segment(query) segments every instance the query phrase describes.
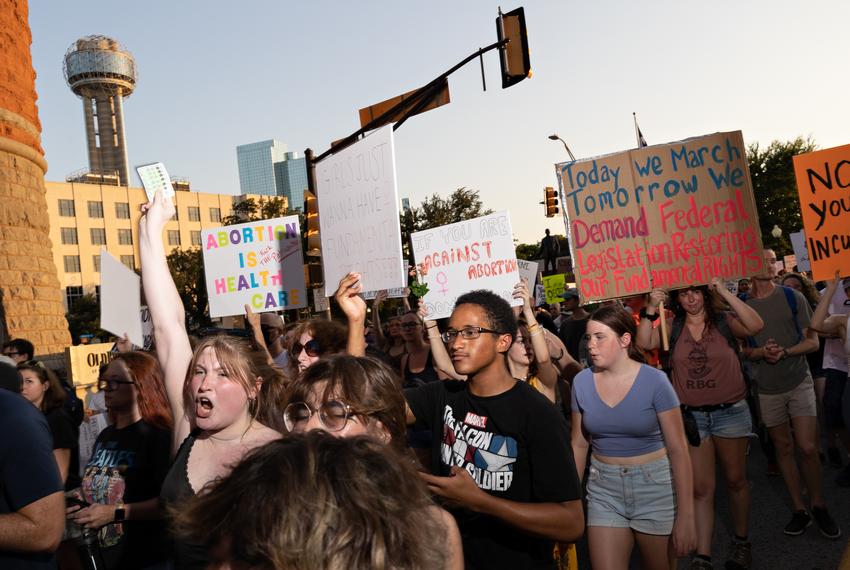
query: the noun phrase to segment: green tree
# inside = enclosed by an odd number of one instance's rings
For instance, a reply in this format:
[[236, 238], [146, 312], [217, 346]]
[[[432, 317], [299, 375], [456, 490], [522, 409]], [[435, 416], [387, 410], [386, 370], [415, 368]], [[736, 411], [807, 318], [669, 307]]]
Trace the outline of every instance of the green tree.
[[[478, 191], [465, 187], [461, 187], [454, 191], [447, 199], [436, 193], [425, 199], [419, 207], [414, 207], [408, 212], [402, 212], [400, 219], [403, 247], [409, 249], [409, 235], [414, 232], [438, 227], [486, 215], [493, 213], [493, 209], [485, 209]], [[406, 250], [406, 254], [410, 260], [410, 252]]]
[[[816, 143], [810, 138], [798, 137], [791, 141], [773, 141], [763, 151], [756, 142], [748, 147], [747, 156], [761, 232], [764, 246], [775, 251], [779, 259], [794, 252], [788, 234], [802, 230], [802, 220], [792, 159], [794, 155], [810, 152], [817, 148]], [[777, 225], [783, 232], [779, 238], [773, 237], [771, 230]]]
[[518, 259], [533, 261], [539, 259], [540, 248], [539, 244], [528, 244], [522, 243], [516, 245], [516, 255]]
[[66, 315], [72, 340], [74, 344], [78, 344], [81, 335], [90, 334], [104, 339], [113, 336], [109, 333], [101, 330], [99, 321], [100, 311], [100, 307], [97, 298], [92, 294], [87, 294], [75, 300], [69, 311]]
[[300, 218], [300, 212], [288, 208], [284, 199], [278, 196], [274, 196], [266, 198], [260, 198], [258, 202], [251, 197], [234, 204], [231, 214], [222, 218], [222, 225], [231, 225], [253, 221], [257, 221], [298, 214]]
[[202, 254], [200, 247], [186, 250], [175, 250], [166, 257], [173, 280], [183, 304], [186, 317], [186, 325], [188, 330], [194, 330], [212, 325], [208, 310], [208, 300]]

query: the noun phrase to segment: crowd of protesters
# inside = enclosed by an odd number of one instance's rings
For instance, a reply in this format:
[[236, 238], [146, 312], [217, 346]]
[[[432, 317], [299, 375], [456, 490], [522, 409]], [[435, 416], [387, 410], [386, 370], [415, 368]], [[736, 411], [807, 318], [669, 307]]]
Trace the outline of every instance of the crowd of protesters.
[[[140, 237], [142, 280], [154, 328], [155, 349], [147, 354], [123, 343], [97, 380], [109, 418], [88, 459], [79, 464], [79, 428], [84, 411], [72, 388], [34, 357], [35, 347], [21, 338], [5, 343], [0, 364], [0, 478], [0, 568], [122, 569], [289, 568], [627, 568], [636, 545], [644, 568], [667, 568], [684, 557], [692, 569], [709, 569], [721, 558], [728, 569], [750, 569], [754, 552], [749, 538], [751, 491], [746, 472], [748, 446], [759, 436], [785, 483], [793, 510], [783, 533], [799, 536], [814, 522], [822, 535], [835, 540], [841, 533], [823, 497], [819, 432], [828, 439], [827, 458], [846, 458], [850, 395], [843, 393], [847, 378], [849, 281], [832, 280], [820, 296], [803, 274], [776, 275], [774, 252], [765, 251], [765, 269], [735, 294], [720, 282], [585, 308], [572, 288], [551, 311], [534, 308], [527, 281], [514, 288], [517, 308], [489, 290], [460, 295], [449, 319], [433, 320], [422, 302], [416, 310], [379, 292], [369, 312], [357, 273], [344, 276], [334, 297], [345, 322], [314, 319], [285, 324], [276, 314], [246, 312], [248, 340], [225, 335], [192, 340], [186, 328], [183, 306], [166, 263], [162, 232], [175, 208], [159, 194], [141, 210]], [[712, 553], [716, 464], [726, 483], [734, 531], [727, 552]], [[587, 537], [589, 560], [579, 559], [574, 544]], [[850, 486], [850, 465], [838, 474], [839, 485]], [[669, 350], [663, 349], [662, 329], [668, 331]]]

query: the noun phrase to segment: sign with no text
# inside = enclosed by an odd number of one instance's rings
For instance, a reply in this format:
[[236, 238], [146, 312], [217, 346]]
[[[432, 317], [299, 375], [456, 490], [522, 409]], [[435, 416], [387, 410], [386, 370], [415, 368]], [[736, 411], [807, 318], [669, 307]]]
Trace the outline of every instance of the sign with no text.
[[850, 233], [847, 222], [850, 217], [850, 144], [795, 156], [793, 160], [809, 259], [814, 281], [833, 279], [835, 271], [840, 271], [842, 276], [850, 275]]
[[709, 283], [716, 276], [726, 280], [752, 275], [762, 268], [762, 245], [742, 134], [738, 131], [709, 135], [556, 165], [561, 195], [569, 221], [568, 226], [574, 273], [582, 302], [600, 301], [648, 292], [655, 287], [670, 289]]
[[464, 293], [479, 289], [491, 290], [514, 306], [521, 306], [522, 300], [512, 298], [514, 287], [520, 280], [509, 215], [506, 211], [411, 234], [411, 238], [415, 260], [429, 289], [424, 299], [429, 319], [438, 319], [450, 316], [457, 298]]

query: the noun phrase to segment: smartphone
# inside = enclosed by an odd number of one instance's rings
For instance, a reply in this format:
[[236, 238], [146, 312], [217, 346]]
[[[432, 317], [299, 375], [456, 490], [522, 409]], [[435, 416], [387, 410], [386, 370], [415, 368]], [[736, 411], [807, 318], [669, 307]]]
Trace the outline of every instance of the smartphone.
[[81, 508], [85, 508], [90, 506], [90, 503], [78, 498], [73, 496], [68, 496], [70, 497], [66, 497], [67, 506], [77, 506]]

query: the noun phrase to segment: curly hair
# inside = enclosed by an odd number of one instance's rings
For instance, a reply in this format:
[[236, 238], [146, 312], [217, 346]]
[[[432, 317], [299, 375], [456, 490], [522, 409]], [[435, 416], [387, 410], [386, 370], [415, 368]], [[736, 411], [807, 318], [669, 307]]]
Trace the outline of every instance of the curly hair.
[[[336, 321], [330, 321], [322, 319], [311, 319], [298, 323], [292, 333], [293, 345], [305, 333], [317, 341], [321, 350], [320, 355], [325, 356], [341, 353], [346, 350], [347, 336], [348, 331], [346, 326]], [[291, 378], [295, 378], [299, 374], [298, 361], [298, 354], [293, 354], [291, 345], [286, 348], [290, 353], [289, 365]]]
[[147, 353], [139, 351], [114, 354], [112, 361], [120, 361], [126, 366], [138, 392], [137, 402], [142, 419], [149, 424], [164, 429], [172, 429], [173, 420], [167, 397], [162, 371], [156, 358]]
[[623, 337], [626, 333], [630, 334], [631, 340], [628, 346], [628, 355], [631, 359], [641, 363], [645, 363], [645, 359], [642, 352], [636, 345], [637, 333], [637, 326], [633, 317], [621, 304], [615, 303], [616, 304], [604, 305], [595, 310], [590, 316], [589, 320], [601, 323], [609, 327], [619, 337]]
[[67, 398], [67, 394], [56, 374], [45, 366], [42, 362], [34, 360], [29, 360], [17, 364], [18, 372], [27, 371], [33, 372], [42, 384], [48, 384], [48, 388], [45, 392], [40, 408], [42, 412], [46, 413], [56, 408], [63, 406]]
[[710, 290], [706, 284], [701, 286], [689, 287], [675, 290], [671, 292], [670, 296], [672, 301], [670, 307], [676, 317], [685, 317], [685, 311], [679, 301], [679, 295], [683, 294], [690, 290], [695, 290], [701, 292], [704, 301], [703, 305], [705, 314], [705, 319], [706, 327], [710, 327], [715, 323], [718, 316], [722, 313], [721, 300], [719, 296]]
[[802, 274], [791, 272], [783, 275], [781, 279], [781, 284], [787, 287], [786, 281], [790, 279], [796, 279], [800, 284], [799, 290], [807, 300], [811, 308], [814, 309], [820, 300], [820, 297], [812, 281]]
[[414, 570], [443, 569], [446, 562], [445, 551], [437, 546], [446, 542], [448, 533], [412, 463], [369, 437], [337, 438], [321, 432], [312, 432], [305, 434], [295, 434], [252, 450], [226, 477], [209, 483], [204, 491], [173, 511], [176, 536], [191, 542], [208, 546], [224, 545], [223, 558], [263, 570], [345, 570], [356, 568]]
[[357, 413], [370, 419], [380, 421], [390, 435], [390, 445], [401, 453], [405, 453], [407, 446], [407, 435], [405, 399], [401, 390], [401, 381], [396, 372], [380, 360], [369, 357], [357, 357], [341, 354], [318, 361], [302, 373], [290, 386], [286, 395], [284, 407], [290, 403], [307, 401], [313, 386], [324, 383], [322, 401], [337, 398], [350, 405]]

